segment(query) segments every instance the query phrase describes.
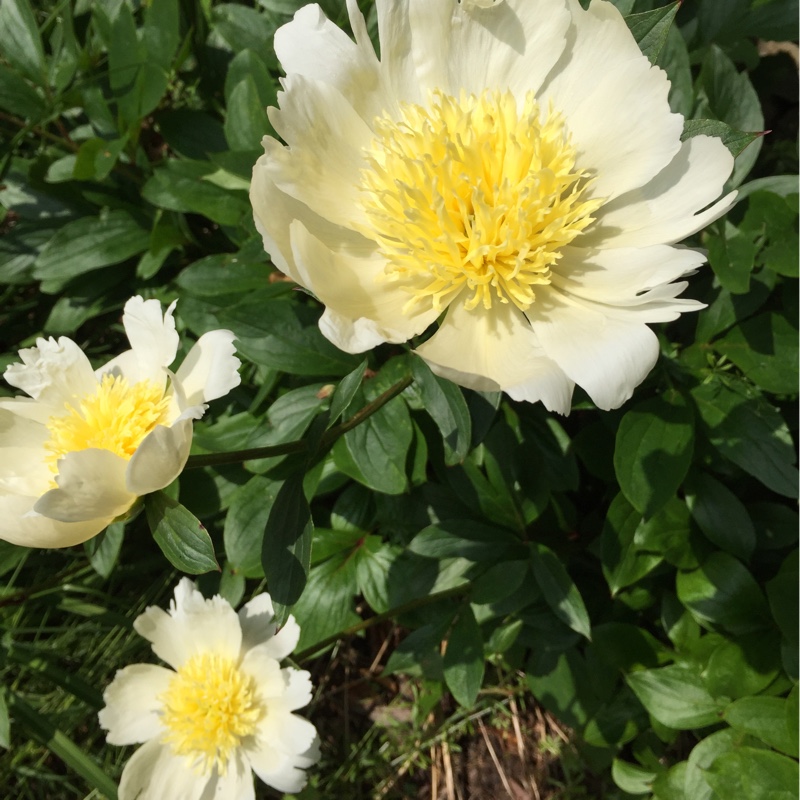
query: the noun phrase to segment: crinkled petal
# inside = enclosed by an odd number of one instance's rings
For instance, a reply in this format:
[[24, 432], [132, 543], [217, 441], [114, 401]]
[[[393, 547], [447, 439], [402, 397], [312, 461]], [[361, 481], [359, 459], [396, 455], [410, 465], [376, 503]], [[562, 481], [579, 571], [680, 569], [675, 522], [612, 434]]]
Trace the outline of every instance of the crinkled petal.
[[568, 413], [573, 386], [561, 370], [546, 357], [524, 315], [511, 305], [496, 303], [489, 310], [480, 306], [468, 312], [457, 297], [450, 306], [440, 328], [433, 337], [417, 348], [416, 352], [425, 359], [436, 374], [472, 389], [493, 391], [503, 390], [520, 398], [542, 400], [549, 409], [564, 413]]
[[333, 313], [319, 323], [327, 337], [346, 352], [362, 352], [382, 342], [403, 342], [422, 332], [435, 320], [439, 313], [430, 303], [418, 305], [403, 311], [411, 296], [407, 290], [385, 277], [385, 261], [364, 238], [355, 235], [326, 244], [312, 234], [298, 219], [290, 226], [291, 243], [298, 272], [303, 282]]
[[237, 369], [241, 366], [240, 360], [235, 357], [234, 334], [228, 330], [213, 330], [202, 335], [189, 352], [175, 375], [184, 392], [187, 404], [198, 405], [224, 396], [242, 382]]
[[176, 330], [172, 312], [175, 306], [174, 301], [164, 313], [160, 301], [153, 299], [144, 301], [140, 296], [135, 296], [126, 302], [122, 319], [124, 327], [139, 366], [140, 373], [135, 380], [150, 379], [158, 382], [164, 375], [163, 369], [169, 366], [175, 358], [179, 344], [179, 337]]
[[366, 221], [364, 211], [360, 202], [359, 175], [366, 162], [363, 150], [373, 140], [373, 132], [344, 96], [333, 85], [294, 74], [284, 79], [284, 92], [279, 94], [280, 109], [271, 108], [269, 116], [274, 128], [290, 147], [284, 148], [273, 139], [265, 138], [263, 142], [270, 159], [260, 162], [272, 181], [284, 192], [301, 201], [315, 212], [337, 224], [351, 228]]
[[99, 721], [102, 728], [107, 731], [106, 738], [109, 743], [115, 745], [127, 745], [145, 742], [159, 735], [163, 730], [160, 720], [160, 714], [162, 703], [159, 696], [165, 692], [176, 673], [163, 667], [149, 664], [133, 664], [118, 671], [102, 696], [106, 705], [99, 713]]
[[158, 425], [145, 437], [128, 463], [125, 480], [128, 490], [137, 497], [165, 488], [180, 474], [188, 459], [192, 438], [192, 419], [180, 419], [170, 427]]
[[124, 767], [119, 787], [118, 800], [200, 800], [210, 776], [195, 772], [187, 759], [172, 755], [170, 748], [156, 739], [151, 739], [135, 752]]
[[643, 323], [625, 321], [605, 315], [598, 309], [566, 297], [552, 289], [541, 293], [541, 298], [537, 298], [536, 314], [531, 319], [534, 331], [547, 355], [561, 367], [568, 377], [585, 390], [600, 409], [608, 410], [622, 405], [655, 365], [659, 352], [657, 336]]
[[23, 364], [15, 363], [8, 366], [3, 376], [9, 384], [26, 392], [29, 396], [54, 409], [63, 411], [65, 404], [74, 405], [77, 400], [97, 390], [97, 382], [89, 360], [76, 343], [65, 337], [51, 339], [38, 338], [35, 347], [18, 351]]
[[176, 670], [187, 660], [198, 653], [209, 651], [231, 659], [238, 659], [242, 641], [242, 634], [237, 615], [228, 602], [218, 596], [206, 600], [197, 590], [191, 581], [184, 577], [175, 589], [175, 598], [169, 613], [155, 606], [149, 607], [134, 621], [134, 629], [152, 644], [153, 652]]
[[598, 211], [596, 222], [580, 241], [588, 246], [615, 247], [642, 247], [661, 243], [668, 244], [679, 241], [693, 234], [724, 214], [735, 202], [737, 192], [732, 192], [711, 205], [719, 196], [733, 168], [734, 158], [719, 138], [696, 136], [682, 143], [680, 151], [660, 173], [644, 186], [621, 196]]
[[92, 520], [114, 518], [126, 512], [136, 500], [136, 495], [130, 492], [125, 483], [126, 461], [119, 456], [107, 450], [94, 448], [68, 453], [57, 462], [58, 472], [55, 478], [58, 487], [43, 494], [34, 505], [34, 512], [62, 522], [82, 522]]
[[113, 521], [113, 517], [87, 520], [80, 522], [62, 522], [34, 513], [33, 508], [39, 496], [6, 495], [0, 491], [0, 538], [13, 544], [32, 548], [58, 548], [71, 546], [82, 543], [101, 532]]

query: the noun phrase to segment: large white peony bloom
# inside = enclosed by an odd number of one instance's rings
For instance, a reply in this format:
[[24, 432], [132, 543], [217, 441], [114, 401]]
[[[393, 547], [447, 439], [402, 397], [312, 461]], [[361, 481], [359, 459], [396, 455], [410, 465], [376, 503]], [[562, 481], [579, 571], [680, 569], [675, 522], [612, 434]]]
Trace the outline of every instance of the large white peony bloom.
[[255, 800], [252, 772], [279, 791], [298, 792], [306, 783], [305, 769], [319, 758], [318, 740], [314, 725], [291, 712], [305, 706], [312, 698], [309, 672], [280, 667], [280, 661], [291, 653], [299, 639], [299, 628], [292, 617], [277, 634], [270, 595], [260, 593], [237, 613], [220, 595], [206, 601], [187, 577], [178, 582], [169, 612], [151, 606], [133, 622], [135, 630], [152, 644], [154, 653], [173, 668], [138, 663], [119, 670], [104, 694], [105, 705], [98, 717], [111, 745], [143, 744], [125, 766], [119, 788], [119, 800]]
[[733, 193], [713, 205], [733, 167], [732, 156], [718, 139], [700, 136], [681, 143], [683, 119], [669, 110], [667, 75], [644, 58], [618, 10], [609, 2], [596, 0], [584, 11], [576, 0], [376, 0], [381, 54], [377, 59], [355, 0], [347, 0], [355, 42], [310, 4], [275, 34], [275, 49], [287, 76], [270, 120], [288, 146], [268, 137], [254, 170], [251, 193], [257, 227], [276, 266], [316, 295], [326, 308], [319, 324], [325, 336], [346, 352], [362, 352], [382, 342], [404, 342], [438, 324], [435, 333], [416, 349], [436, 373], [472, 389], [502, 389], [515, 399], [542, 402], [550, 409], [567, 414], [576, 383], [604, 410], [620, 406], [656, 363], [659, 343], [647, 323], [668, 321], [702, 305], [677, 297], [687, 284], [675, 281], [703, 264], [703, 254], [673, 245], [724, 213], [734, 201]]
[[122, 321], [132, 348], [95, 371], [79, 346], [67, 337], [38, 339], [35, 347], [19, 351], [22, 361], [5, 369], [5, 381], [29, 394], [28, 398], [0, 399], [0, 538], [16, 544], [33, 547], [65, 547], [88, 540], [131, 509], [138, 497], [165, 487], [179, 475], [188, 457], [192, 438], [192, 422], [204, 414], [206, 402], [222, 396], [239, 384], [239, 360], [234, 356], [233, 333], [223, 330], [208, 332], [197, 341], [175, 375], [168, 370], [180, 343], [170, 307], [164, 315], [158, 301], [136, 297], [126, 303]]

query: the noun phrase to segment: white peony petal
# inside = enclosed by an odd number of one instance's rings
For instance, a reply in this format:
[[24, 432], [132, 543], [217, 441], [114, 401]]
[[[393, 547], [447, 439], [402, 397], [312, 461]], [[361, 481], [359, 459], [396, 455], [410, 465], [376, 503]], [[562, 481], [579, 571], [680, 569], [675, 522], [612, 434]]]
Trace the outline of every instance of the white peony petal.
[[159, 381], [164, 374], [162, 368], [166, 368], [174, 361], [179, 344], [179, 339], [172, 314], [175, 305], [174, 301], [164, 313], [160, 301], [153, 299], [145, 301], [139, 296], [135, 296], [126, 302], [122, 320], [132, 350], [141, 369], [141, 373], [138, 379], [147, 378]]
[[65, 523], [34, 513], [33, 507], [39, 497], [32, 496], [7, 495], [0, 491], [0, 538], [13, 544], [27, 547], [46, 548], [61, 548], [79, 544], [93, 537], [106, 528], [113, 521], [113, 517]]
[[253, 775], [247, 758], [241, 751], [236, 751], [227, 764], [225, 775], [219, 775], [215, 770], [199, 800], [255, 800], [255, 791]]
[[644, 324], [616, 319], [577, 301], [567, 299], [553, 289], [542, 293], [532, 324], [540, 343], [549, 357], [561, 367], [568, 377], [585, 390], [600, 409], [608, 410], [622, 405], [655, 365], [659, 352], [658, 340], [654, 333]]
[[52, 488], [54, 476], [45, 462], [45, 451], [40, 447], [25, 447], [3, 446], [0, 464], [0, 492], [19, 495], [38, 496]]
[[128, 490], [137, 497], [162, 489], [170, 484], [180, 474], [188, 459], [192, 438], [192, 419], [181, 419], [168, 428], [159, 424], [145, 437], [128, 463], [125, 479]]
[[285, 678], [278, 662], [267, 653], [263, 644], [250, 649], [243, 655], [240, 667], [243, 672], [253, 677], [258, 687], [259, 695], [264, 703], [273, 711], [287, 710], [283, 698], [286, 687]]
[[7, 367], [4, 377], [10, 385], [23, 390], [32, 398], [62, 412], [66, 404], [74, 405], [78, 399], [96, 390], [97, 383], [89, 360], [75, 342], [63, 336], [56, 340], [39, 338], [35, 347], [18, 351], [23, 364], [14, 363]]
[[[317, 747], [316, 732], [312, 724], [293, 715], [281, 716], [281, 722], [286, 723], [285, 736], [278, 725], [277, 740], [273, 728], [257, 735], [252, 743], [247, 747], [246, 754], [253, 770], [260, 779], [277, 790], [284, 792], [298, 792], [306, 785], [307, 777], [303, 769], [316, 761]], [[303, 752], [286, 752], [281, 745], [307, 740], [309, 736], [313, 737]]]
[[696, 232], [724, 214], [735, 202], [736, 192], [731, 193], [709, 207], [719, 195], [733, 168], [734, 158], [718, 138], [698, 136], [683, 142], [679, 152], [661, 172], [646, 185], [619, 197], [599, 210], [596, 222], [581, 241], [589, 246], [622, 247], [643, 247], [655, 244], [677, 242]]
[[274, 128], [288, 144], [288, 148], [280, 147], [275, 140], [264, 139], [270, 158], [261, 163], [272, 181], [283, 191], [334, 223], [348, 227], [365, 222], [365, 214], [359, 201], [358, 174], [366, 164], [363, 150], [373, 139], [372, 130], [342, 94], [330, 84], [308, 79], [300, 75], [290, 75], [284, 81], [284, 92], [279, 95], [280, 109], [270, 108], [269, 116]]
[[188, 404], [196, 405], [216, 399], [223, 396], [240, 384], [241, 380], [238, 372], [241, 362], [235, 357], [234, 334], [227, 330], [215, 330], [203, 334], [189, 352], [176, 374], [176, 378], [180, 382]]
[[407, 290], [387, 279], [384, 273], [385, 261], [365, 239], [356, 235], [325, 244], [308, 230], [299, 219], [290, 224], [291, 243], [298, 272], [303, 282], [334, 313], [319, 324], [327, 337], [347, 352], [362, 352], [382, 342], [403, 342], [425, 330], [436, 318], [439, 312], [432, 308], [430, 301], [403, 311], [411, 296]]
[[173, 671], [159, 666], [148, 664], [133, 664], [118, 671], [113, 680], [106, 689], [103, 696], [105, 706], [99, 713], [99, 721], [102, 728], [107, 731], [106, 739], [112, 745], [123, 745], [141, 743], [159, 735], [163, 730], [160, 720], [160, 711], [163, 705], [158, 696], [167, 690], [170, 682], [176, 676]]
[[256, 596], [238, 610], [238, 617], [242, 632], [242, 651], [245, 652], [256, 646], [261, 645], [271, 640], [278, 626], [274, 620], [274, 608], [269, 594], [265, 592]]
[[154, 653], [173, 668], [177, 669], [187, 660], [200, 652], [211, 651], [232, 659], [238, 659], [241, 647], [242, 635], [237, 615], [228, 602], [218, 596], [205, 600], [188, 579], [183, 579], [175, 590], [175, 602], [168, 613], [157, 607], [149, 607], [134, 622], [134, 629], [144, 638], [151, 642]]
[[52, 489], [41, 496], [34, 505], [34, 511], [44, 516], [63, 522], [80, 522], [98, 519], [116, 518], [126, 512], [136, 500], [136, 495], [129, 491], [125, 483], [126, 460], [107, 450], [92, 448], [86, 450], [70, 452], [57, 462], [58, 472], [55, 478], [58, 488]]
[[118, 796], [119, 800], [190, 800], [200, 800], [204, 789], [208, 782], [208, 776], [195, 772], [187, 759], [174, 756], [167, 745], [162, 744], [158, 739], [152, 739], [137, 750], [126, 764], [121, 777]]
[[563, 373], [547, 359], [524, 315], [511, 305], [497, 303], [489, 310], [479, 307], [468, 312], [457, 297], [449, 308], [439, 330], [432, 338], [417, 348], [416, 352], [423, 357], [435, 373], [469, 388], [480, 390], [515, 392], [520, 399], [541, 398], [552, 410], [567, 413], [573, 387]]
[[29, 397], [17, 397], [13, 398], [0, 398], [0, 409], [10, 412], [18, 417], [37, 422], [45, 426], [52, 415], [62, 413], [64, 409], [63, 405], [52, 407], [44, 402], [35, 400]]
[[296, 647], [300, 636], [300, 629], [293, 616], [289, 616], [281, 629], [271, 638], [262, 645], [265, 653], [278, 661], [282, 660], [292, 653]]

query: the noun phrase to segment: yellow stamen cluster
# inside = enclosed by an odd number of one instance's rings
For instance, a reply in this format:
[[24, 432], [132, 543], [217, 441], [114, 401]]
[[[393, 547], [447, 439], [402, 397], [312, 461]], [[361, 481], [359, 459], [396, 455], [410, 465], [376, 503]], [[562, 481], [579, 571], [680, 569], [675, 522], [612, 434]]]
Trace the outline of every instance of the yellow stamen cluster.
[[163, 708], [161, 721], [166, 730], [164, 738], [175, 754], [190, 757], [205, 775], [215, 766], [220, 774], [225, 774], [231, 754], [240, 744], [243, 738], [254, 733], [258, 722], [265, 712], [258, 700], [256, 683], [253, 678], [243, 673], [232, 659], [213, 653], [202, 653], [192, 657], [180, 667], [165, 693], [161, 697]]
[[162, 388], [146, 380], [131, 385], [125, 378], [105, 374], [94, 393], [81, 399], [77, 405], [66, 404], [66, 415], [50, 417], [47, 426], [51, 436], [44, 448], [48, 451], [47, 461], [52, 472], [57, 472], [57, 460], [70, 452], [93, 448], [106, 449], [126, 459], [130, 459], [144, 438], [159, 424], [168, 424], [167, 413], [169, 402]]
[[604, 201], [585, 197], [589, 179], [585, 170], [576, 169], [576, 153], [558, 113], [542, 114], [532, 94], [528, 94], [520, 110], [510, 91], [455, 97], [433, 91], [428, 107], [403, 103], [397, 120], [381, 117], [375, 121], [376, 138], [367, 154], [369, 166], [362, 174], [363, 205], [371, 227], [366, 233], [376, 240], [387, 261], [386, 275], [403, 283], [413, 295], [407, 306], [423, 301], [440, 310], [460, 294], [467, 309], [491, 307], [494, 299], [527, 310], [535, 301], [535, 286], [547, 284], [560, 252], [594, 220], [591, 215]]

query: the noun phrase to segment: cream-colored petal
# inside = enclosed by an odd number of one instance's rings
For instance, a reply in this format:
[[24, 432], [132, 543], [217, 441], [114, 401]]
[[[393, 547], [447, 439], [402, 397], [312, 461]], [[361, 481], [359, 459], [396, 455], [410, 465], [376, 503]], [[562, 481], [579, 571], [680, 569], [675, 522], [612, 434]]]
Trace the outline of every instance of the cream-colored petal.
[[734, 158], [718, 138], [698, 136], [683, 142], [679, 152], [659, 174], [644, 186], [621, 196], [601, 208], [596, 214], [597, 220], [580, 241], [587, 246], [619, 247], [643, 247], [660, 243], [669, 244], [679, 241], [693, 234], [724, 214], [735, 202], [736, 192], [730, 193], [710, 206], [719, 196], [733, 168]]
[[597, 308], [565, 296], [547, 286], [537, 299], [535, 315], [531, 315], [531, 323], [541, 345], [549, 357], [558, 364], [568, 377], [585, 390], [599, 408], [606, 410], [618, 407], [624, 403], [655, 365], [659, 352], [657, 336], [643, 323], [618, 319], [600, 312]]
[[279, 189], [305, 204], [316, 213], [339, 225], [352, 228], [367, 221], [360, 202], [359, 175], [366, 162], [363, 150], [374, 139], [372, 131], [346, 98], [331, 84], [313, 80], [294, 74], [284, 79], [284, 90], [279, 96], [280, 109], [270, 108], [269, 113], [270, 121], [289, 147], [284, 147], [266, 136], [263, 142], [268, 158], [259, 163]]
[[277, 625], [274, 619], [274, 608], [269, 594], [265, 592], [256, 596], [238, 610], [238, 617], [242, 632], [242, 649], [243, 653], [258, 645], [261, 645], [271, 640], [275, 633]]
[[174, 601], [169, 613], [155, 606], [149, 607], [134, 622], [134, 629], [152, 644], [154, 654], [177, 670], [187, 659], [201, 652], [213, 652], [232, 659], [238, 659], [241, 650], [242, 636], [236, 613], [227, 601], [218, 596], [205, 600], [188, 579], [183, 579], [176, 588]]
[[241, 383], [241, 379], [238, 372], [241, 362], [235, 357], [234, 334], [228, 330], [214, 330], [203, 334], [189, 352], [175, 375], [183, 389], [188, 404], [196, 405], [216, 399], [225, 395]]
[[255, 800], [255, 791], [253, 774], [248, 760], [245, 754], [237, 749], [229, 760], [224, 775], [219, 775], [215, 769], [199, 800]]
[[145, 437], [128, 463], [125, 479], [128, 490], [137, 497], [165, 488], [182, 472], [189, 455], [192, 438], [192, 419], [181, 419], [169, 427], [158, 425]]
[[279, 661], [283, 660], [293, 652], [297, 645], [300, 635], [300, 629], [293, 616], [289, 616], [283, 626], [276, 634], [261, 645], [267, 655]]
[[417, 304], [405, 310], [411, 294], [397, 283], [390, 281], [384, 274], [385, 261], [370, 242], [357, 236], [325, 243], [310, 232], [299, 219], [290, 225], [291, 242], [297, 269], [302, 281], [326, 306], [335, 317], [321, 320], [320, 326], [328, 338], [346, 352], [362, 352], [382, 342], [403, 342], [425, 330], [436, 318], [439, 312], [432, 308], [430, 302]]
[[34, 511], [44, 516], [63, 522], [82, 522], [100, 519], [114, 518], [126, 512], [136, 500], [136, 495], [129, 491], [125, 483], [125, 471], [127, 464], [124, 459], [108, 450], [91, 448], [68, 453], [57, 462], [58, 473], [55, 477], [57, 488], [48, 491], [40, 497], [34, 505]]
[[436, 374], [472, 389], [491, 391], [502, 390], [519, 399], [542, 400], [550, 409], [565, 413], [569, 410], [572, 387], [564, 374], [546, 357], [524, 315], [511, 305], [496, 303], [488, 310], [481, 307], [468, 311], [457, 297], [449, 308], [440, 328], [433, 337], [417, 348], [416, 352], [423, 357]]
[[173, 671], [156, 665], [148, 664], [133, 664], [118, 671], [102, 696], [106, 705], [98, 714], [101, 727], [107, 731], [106, 738], [109, 744], [124, 745], [142, 743], [159, 735], [163, 730], [160, 721], [160, 711], [163, 706], [159, 696], [165, 692], [175, 675]]
[[[267, 725], [256, 736], [246, 749], [246, 755], [252, 768], [261, 780], [281, 792], [298, 792], [304, 787], [307, 779], [304, 769], [317, 760], [318, 749], [316, 731], [310, 723], [294, 715], [281, 715], [279, 722], [286, 727]], [[304, 751], [297, 751], [293, 748], [300, 742], [308, 740], [309, 736], [313, 737]]]
[[51, 416], [64, 412], [64, 405], [51, 406], [44, 402], [35, 400], [29, 397], [17, 397], [13, 398], [0, 398], [0, 409], [11, 413], [21, 418], [37, 422], [42, 425], [46, 425]]
[[40, 447], [22, 447], [4, 446], [0, 451], [3, 455], [0, 459], [0, 492], [4, 493], [33, 496], [37, 497], [52, 488], [54, 476], [45, 462], [45, 451]]
[[139, 363], [144, 367], [152, 365], [154, 373], [161, 374], [160, 368], [166, 368], [174, 361], [179, 344], [179, 339], [173, 317], [174, 301], [164, 313], [160, 301], [153, 299], [144, 301], [139, 295], [126, 301], [122, 319], [126, 334]]
[[356, 36], [355, 42], [335, 24], [329, 20], [317, 5], [310, 4], [302, 7], [295, 14], [294, 19], [276, 31], [274, 43], [276, 55], [287, 75], [300, 75], [313, 80], [333, 84], [344, 97], [348, 98], [356, 112], [368, 123], [384, 112], [391, 99], [382, 87], [380, 67], [357, 5], [350, 3], [351, 26]]
[[42, 548], [62, 548], [82, 543], [101, 532], [112, 522], [114, 518], [94, 519], [81, 522], [66, 523], [33, 513], [33, 507], [38, 498], [33, 496], [9, 495], [0, 492], [0, 538], [13, 544], [27, 547]]
[[170, 747], [153, 738], [136, 751], [126, 764], [120, 782], [118, 796], [119, 800], [200, 800], [204, 789], [208, 782], [209, 776], [197, 773], [192, 767], [188, 759], [172, 755]]
[[454, 0], [438, 3], [418, 0], [410, 3], [409, 11], [414, 47], [415, 63], [421, 84], [428, 88], [438, 88], [456, 96], [461, 90], [478, 95], [486, 89], [510, 89], [520, 100], [529, 91], [537, 91], [563, 51], [570, 17], [565, 3], [554, 0], [509, 0], [484, 7]]
[[76, 343], [65, 337], [51, 339], [38, 338], [35, 346], [18, 351], [23, 363], [10, 364], [3, 375], [10, 385], [23, 390], [31, 397], [55, 409], [63, 410], [66, 404], [74, 405], [80, 398], [95, 391], [97, 383], [89, 360]]

